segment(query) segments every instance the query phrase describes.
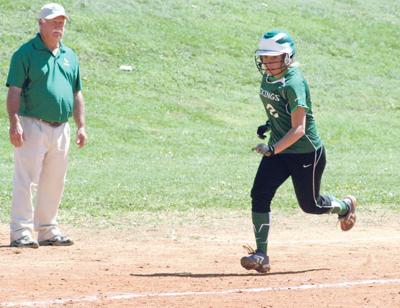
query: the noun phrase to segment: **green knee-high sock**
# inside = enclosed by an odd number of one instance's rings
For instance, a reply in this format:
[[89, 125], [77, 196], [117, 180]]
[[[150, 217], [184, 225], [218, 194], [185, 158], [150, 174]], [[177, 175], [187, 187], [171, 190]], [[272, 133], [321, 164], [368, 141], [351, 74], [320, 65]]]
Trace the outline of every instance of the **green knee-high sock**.
[[255, 237], [256, 240], [257, 250], [261, 251], [267, 254], [268, 235], [270, 226], [270, 212], [266, 213], [260, 213], [252, 212], [252, 219]]
[[328, 196], [331, 202], [332, 208], [329, 213], [338, 214], [339, 216], [347, 214], [348, 210], [349, 210], [349, 206], [347, 203], [332, 196]]

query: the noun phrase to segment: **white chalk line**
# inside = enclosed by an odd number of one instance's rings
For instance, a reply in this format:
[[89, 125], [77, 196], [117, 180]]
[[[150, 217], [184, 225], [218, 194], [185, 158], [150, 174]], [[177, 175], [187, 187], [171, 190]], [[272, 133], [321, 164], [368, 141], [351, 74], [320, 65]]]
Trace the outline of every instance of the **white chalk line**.
[[400, 279], [370, 279], [368, 280], [364, 280], [319, 284], [313, 284], [292, 286], [278, 287], [255, 288], [239, 289], [230, 289], [218, 291], [197, 291], [178, 292], [140, 293], [125, 293], [104, 295], [100, 296], [96, 295], [88, 296], [64, 298], [50, 300], [40, 301], [10, 302], [0, 302], [0, 307], [28, 307], [70, 304], [87, 302], [91, 303], [99, 301], [125, 300], [141, 298], [172, 297], [197, 296], [220, 296], [232, 294], [253, 293], [284, 291], [291, 291], [317, 289], [334, 288], [348, 288], [356, 286], [369, 285], [400, 285]]

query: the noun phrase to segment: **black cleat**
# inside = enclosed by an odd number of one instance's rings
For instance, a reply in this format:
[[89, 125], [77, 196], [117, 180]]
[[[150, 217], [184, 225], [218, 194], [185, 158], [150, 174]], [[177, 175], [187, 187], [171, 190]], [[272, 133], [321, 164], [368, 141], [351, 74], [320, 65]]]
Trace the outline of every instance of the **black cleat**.
[[29, 236], [26, 235], [16, 240], [12, 241], [11, 240], [10, 247], [25, 248], [39, 248], [38, 242], [34, 240]]
[[70, 246], [74, 244], [74, 243], [71, 239], [66, 236], [62, 235], [57, 235], [49, 239], [41, 241], [39, 243], [40, 246]]
[[255, 270], [260, 273], [266, 273], [270, 271], [271, 267], [269, 261], [269, 257], [264, 253], [260, 251], [255, 251], [252, 249], [248, 249], [251, 247], [245, 247], [249, 252], [249, 256], [245, 256], [241, 258], [241, 265], [247, 270]]

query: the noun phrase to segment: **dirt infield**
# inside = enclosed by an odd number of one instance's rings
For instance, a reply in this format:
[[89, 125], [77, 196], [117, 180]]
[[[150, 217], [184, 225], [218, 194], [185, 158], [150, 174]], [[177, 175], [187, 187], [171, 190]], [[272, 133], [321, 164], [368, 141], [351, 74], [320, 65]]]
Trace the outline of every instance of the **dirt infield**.
[[246, 253], [240, 245], [253, 242], [249, 215], [246, 211], [226, 212], [194, 211], [183, 215], [168, 213], [156, 218], [144, 215], [140, 217], [125, 217], [121, 228], [107, 228], [97, 229], [64, 227], [65, 231], [74, 238], [76, 245], [69, 247], [42, 247], [38, 249], [12, 249], [8, 247], [8, 227], [0, 224], [0, 307], [247, 307], [400, 307], [400, 238], [399, 215], [359, 213], [359, 221], [354, 230], [345, 233], [336, 228], [334, 216], [311, 216], [300, 213], [288, 218], [282, 214], [273, 216], [269, 252], [272, 268], [271, 274], [261, 275], [246, 271], [240, 267], [239, 258]]

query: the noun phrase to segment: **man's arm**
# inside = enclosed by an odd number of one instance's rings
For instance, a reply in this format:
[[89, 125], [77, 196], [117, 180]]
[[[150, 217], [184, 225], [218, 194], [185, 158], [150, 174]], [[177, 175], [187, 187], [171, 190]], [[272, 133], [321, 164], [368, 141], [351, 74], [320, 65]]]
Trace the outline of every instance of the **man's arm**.
[[10, 86], [8, 91], [7, 98], [7, 109], [9, 117], [10, 126], [9, 131], [10, 142], [16, 147], [22, 146], [23, 142], [23, 129], [20, 123], [20, 120], [18, 114], [20, 103], [20, 98], [22, 90], [21, 88]]
[[79, 148], [81, 148], [86, 145], [87, 136], [85, 130], [85, 112], [83, 95], [82, 95], [81, 91], [79, 91], [74, 94], [74, 110], [73, 115], [77, 128], [76, 144], [77, 144]]

